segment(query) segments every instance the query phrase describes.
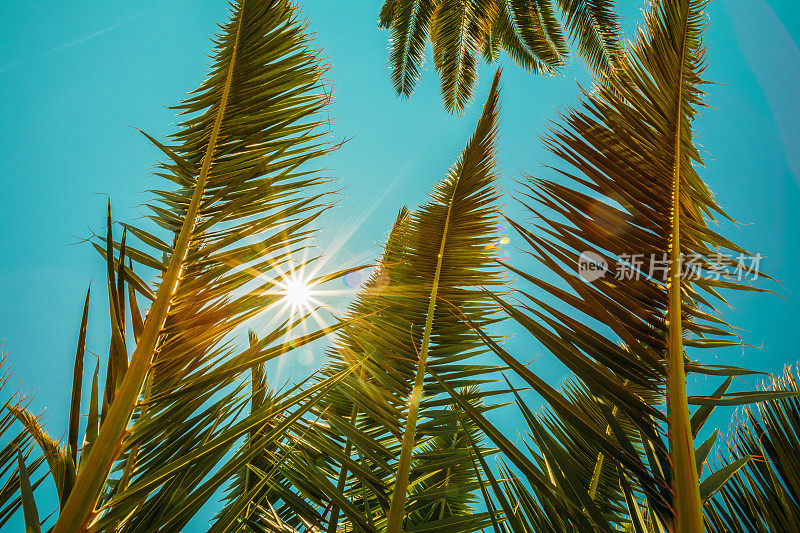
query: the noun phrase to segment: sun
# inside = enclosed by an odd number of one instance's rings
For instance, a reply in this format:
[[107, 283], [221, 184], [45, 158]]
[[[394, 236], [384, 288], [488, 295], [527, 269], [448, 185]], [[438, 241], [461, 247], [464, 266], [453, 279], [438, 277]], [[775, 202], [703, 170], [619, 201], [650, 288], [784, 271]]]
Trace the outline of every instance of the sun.
[[304, 308], [310, 305], [313, 298], [311, 286], [303, 280], [298, 277], [293, 277], [288, 279], [282, 292], [283, 292], [286, 303], [295, 308]]
[[303, 275], [302, 271], [295, 271], [285, 275], [281, 281], [277, 283], [279, 294], [281, 294], [284, 305], [289, 308], [292, 314], [298, 312], [312, 309], [317, 302], [315, 298], [315, 292], [313, 288], [313, 283]]

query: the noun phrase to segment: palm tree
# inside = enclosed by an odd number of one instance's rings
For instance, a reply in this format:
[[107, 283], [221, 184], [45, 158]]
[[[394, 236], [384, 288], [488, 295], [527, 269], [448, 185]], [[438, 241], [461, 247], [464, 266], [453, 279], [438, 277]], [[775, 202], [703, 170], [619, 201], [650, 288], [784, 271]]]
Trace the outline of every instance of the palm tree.
[[380, 13], [380, 26], [390, 31], [390, 77], [397, 93], [409, 98], [416, 87], [425, 58], [427, 41], [432, 43], [434, 64], [441, 81], [441, 92], [446, 110], [461, 113], [472, 98], [477, 80], [477, 69], [481, 56], [488, 62], [496, 61], [502, 49], [524, 69], [534, 74], [555, 74], [569, 59], [568, 39], [576, 43], [578, 51], [595, 73], [602, 76], [612, 75], [621, 63], [618, 21], [613, 0], [385, 0]]

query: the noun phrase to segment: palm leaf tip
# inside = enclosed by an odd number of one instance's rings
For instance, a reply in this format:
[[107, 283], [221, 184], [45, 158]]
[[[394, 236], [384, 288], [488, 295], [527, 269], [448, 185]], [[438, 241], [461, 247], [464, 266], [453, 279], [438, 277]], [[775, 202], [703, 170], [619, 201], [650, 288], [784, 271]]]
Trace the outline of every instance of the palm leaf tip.
[[482, 50], [481, 39], [485, 15], [485, 5], [480, 2], [463, 2], [459, 0], [443, 0], [438, 3], [434, 17], [435, 22], [431, 34], [434, 63], [440, 78], [440, 88], [445, 108], [449, 111], [462, 112], [471, 100], [477, 80], [478, 60]]
[[404, 97], [410, 97], [416, 87], [425, 59], [425, 47], [428, 39], [435, 0], [387, 0], [380, 20], [392, 20], [386, 27], [390, 30], [390, 78], [397, 94]]
[[17, 450], [19, 480], [22, 503], [26, 533], [40, 533], [40, 519], [33, 493], [33, 489], [30, 481], [21, 450]]
[[616, 0], [558, 0], [559, 6], [566, 18], [565, 22], [571, 39], [577, 43], [578, 51], [593, 71], [599, 74], [612, 75], [621, 68], [622, 58], [624, 52], [620, 40], [620, 27], [619, 18], [616, 14]]

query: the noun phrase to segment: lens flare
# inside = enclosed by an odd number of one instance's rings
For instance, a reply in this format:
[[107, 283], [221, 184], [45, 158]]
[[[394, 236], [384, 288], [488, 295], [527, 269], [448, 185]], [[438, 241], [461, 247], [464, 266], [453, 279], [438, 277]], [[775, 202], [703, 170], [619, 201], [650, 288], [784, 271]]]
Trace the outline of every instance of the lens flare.
[[300, 279], [289, 279], [284, 290], [284, 297], [287, 303], [293, 307], [298, 308], [302, 308], [311, 303], [312, 293], [311, 287]]
[[501, 237], [492, 241], [484, 246], [484, 250], [491, 250], [506, 245], [510, 243], [510, 238], [505, 235]]

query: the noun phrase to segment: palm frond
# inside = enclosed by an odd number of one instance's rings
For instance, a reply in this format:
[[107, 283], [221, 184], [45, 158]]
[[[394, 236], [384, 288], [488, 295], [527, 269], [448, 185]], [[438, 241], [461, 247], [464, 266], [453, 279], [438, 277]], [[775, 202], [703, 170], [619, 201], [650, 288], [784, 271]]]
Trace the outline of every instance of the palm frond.
[[578, 51], [595, 73], [610, 75], [618, 68], [622, 54], [620, 39], [620, 30], [618, 17], [615, 12], [616, 6], [616, 0], [558, 0], [558, 5], [564, 14], [566, 27], [572, 40], [577, 44]]
[[485, 247], [499, 231], [495, 204], [499, 195], [492, 184], [496, 178], [494, 155], [497, 124], [499, 76], [498, 72], [473, 137], [446, 178], [435, 187], [430, 200], [411, 215], [408, 226], [410, 246], [407, 261], [398, 265], [401, 284], [394, 289], [399, 293], [386, 296], [400, 301], [405, 313], [413, 312], [409, 326], [412, 346], [405, 356], [407, 373], [414, 376], [413, 387], [408, 395], [406, 421], [387, 527], [388, 531], [399, 531], [405, 505], [412, 453], [415, 447], [418, 419], [424, 396], [435, 396], [444, 392], [433, 383], [425, 387], [428, 366], [452, 385], [461, 386], [472, 384], [478, 375], [495, 369], [466, 366], [466, 360], [485, 351], [478, 338], [452, 310], [459, 309], [481, 325], [493, 322], [495, 309], [485, 289], [500, 284], [502, 280], [494, 262], [496, 254]]
[[[40, 485], [49, 476], [49, 472], [39, 475], [39, 469], [48, 459], [45, 453], [40, 455], [36, 453], [37, 447], [36, 439], [17, 415], [20, 412], [28, 413], [27, 408], [31, 400], [21, 396], [17, 390], [6, 396], [0, 417], [0, 529], [4, 528], [8, 522], [22, 508], [26, 531], [40, 531], [41, 521], [36, 502], [36, 493], [41, 492]], [[12, 374], [6, 366], [5, 356], [0, 359], [3, 371], [0, 375], [0, 390], [5, 396]]]
[[[453, 462], [450, 454], [435, 452], [437, 461], [422, 462], [419, 454], [431, 455], [437, 442], [454, 431], [452, 403], [432, 375], [434, 371], [454, 387], [474, 387], [489, 381], [497, 367], [472, 363], [470, 359], [487, 351], [478, 336], [458, 316], [458, 308], [484, 327], [497, 322], [496, 309], [487, 291], [504, 282], [496, 265], [496, 251], [490, 244], [499, 231], [495, 204], [499, 194], [493, 185], [496, 175], [494, 161], [499, 75], [494, 83], [474, 136], [445, 179], [436, 185], [428, 202], [413, 211], [402, 210], [388, 239], [379, 265], [348, 311], [352, 320], [342, 328], [329, 354], [328, 374], [353, 369], [312, 412], [320, 421], [306, 420], [310, 428], [286, 470], [301, 469], [296, 489], [318, 505], [328, 532], [355, 527], [366, 531], [411, 526], [410, 520], [420, 520], [420, 513], [433, 513], [430, 501], [441, 500], [443, 492], [473, 475], [471, 463], [467, 473], [445, 475]], [[468, 505], [457, 505], [446, 500], [442, 529], [490, 523], [488, 515], [467, 513]], [[466, 487], [475, 494], [480, 486], [473, 482]], [[475, 496], [464, 494], [458, 496], [469, 501]]]
[[484, 3], [459, 0], [440, 0], [434, 12], [431, 35], [434, 63], [441, 80], [441, 91], [445, 108], [449, 111], [461, 112], [472, 98], [477, 76], [478, 61], [482, 48], [481, 38], [490, 22], [489, 14]]
[[407, 97], [411, 95], [418, 81], [425, 58], [425, 47], [428, 40], [435, 4], [435, 0], [388, 0], [384, 5], [381, 15], [381, 24], [390, 29], [390, 58], [392, 82], [398, 94]]
[[563, 64], [568, 54], [568, 50], [562, 34], [561, 23], [555, 18], [553, 6], [548, 0], [536, 0], [532, 1], [516, 0], [508, 0], [508, 9], [516, 31], [522, 43], [546, 65], [558, 66]]
[[612, 0], [385, 0], [379, 16], [379, 25], [390, 32], [390, 78], [398, 95], [410, 97], [417, 84], [424, 63], [426, 42], [431, 41], [435, 66], [440, 79], [443, 102], [447, 110], [461, 113], [471, 101], [477, 82], [477, 70], [481, 55], [488, 63], [498, 60], [500, 50], [505, 50], [517, 64], [535, 74], [557, 72], [569, 59], [569, 46], [563, 30], [565, 26], [578, 51], [597, 74], [604, 77], [613, 74], [620, 61], [619, 26]]
[[[309, 276], [312, 260], [302, 259], [314, 222], [327, 205], [325, 193], [315, 189], [326, 180], [315, 161], [334, 147], [326, 141], [327, 123], [320, 114], [331, 98], [323, 80], [325, 69], [308, 37], [295, 5], [287, 0], [240, 2], [232, 5], [231, 17], [215, 40], [212, 70], [202, 86], [177, 108], [186, 118], [167, 145], [148, 137], [167, 158], [156, 174], [176, 185], [175, 189], [155, 190], [149, 216], [167, 235], [126, 224], [120, 241], [114, 240], [110, 211], [107, 232], [95, 245], [107, 262], [112, 339], [96, 438], [90, 426], [75, 484], [63, 507], [54, 531], [76, 531], [93, 521], [123, 529], [155, 521], [174, 508], [178, 522], [208, 495], [185, 492], [215, 468], [208, 454], [219, 460], [241, 434], [234, 421], [247, 395], [240, 390], [241, 380], [256, 366], [325, 335], [329, 330], [316, 331], [294, 340], [290, 330], [309, 316], [288, 316], [254, 345], [241, 350], [234, 341], [243, 325], [267, 310], [279, 318], [285, 283], [294, 276]], [[299, 391], [269, 413], [278, 421], [310, 406], [306, 391]], [[133, 270], [151, 271], [159, 278], [152, 290]], [[130, 308], [134, 343], [126, 334], [126, 295]], [[145, 313], [139, 307], [138, 296], [152, 301]], [[191, 472], [176, 472], [176, 464], [193, 465]], [[203, 447], [210, 441], [219, 444], [213, 451]], [[131, 519], [130, 510], [138, 508], [140, 515]], [[70, 446], [77, 440], [71, 427]], [[83, 371], [76, 359], [76, 377]], [[128, 345], [135, 345], [129, 360]]]
[[[544, 143], [572, 169], [556, 169], [566, 183], [531, 177], [520, 200], [533, 217], [531, 226], [508, 220], [524, 240], [529, 255], [553, 274], [549, 279], [505, 265], [541, 293], [523, 289], [518, 304], [498, 297], [503, 308], [579, 378], [603, 406], [619, 409], [619, 416], [599, 421], [579, 412], [569, 400], [540, 380], [495, 344], [492, 349], [548, 401], [562, 422], [571, 425], [570, 435], [580, 435], [633, 477], [630, 481], [646, 493], [646, 503], [666, 524], [676, 520], [680, 531], [699, 531], [702, 526], [700, 491], [688, 403], [716, 405], [745, 402], [748, 394], [690, 398], [686, 392], [685, 347], [731, 347], [740, 343], [732, 328], [721, 318], [716, 306], [726, 304], [719, 288], [757, 290], [736, 274], [750, 272], [744, 263], [745, 251], [710, 228], [718, 217], [728, 218], [696, 171], [702, 161], [694, 144], [691, 123], [703, 103], [704, 48], [702, 43], [705, 1], [656, 2], [646, 15], [645, 24], [627, 52], [624, 72], [584, 94], [581, 106], [563, 114]], [[608, 436], [604, 428], [620, 417], [630, 424], [658, 462], [642, 455], [623, 430]], [[588, 259], [599, 268], [598, 275], [582, 279], [580, 272]], [[542, 445], [561, 430], [552, 425], [538, 438]], [[682, 259], [692, 257], [696, 268], [687, 270]], [[542, 294], [556, 299], [565, 305], [552, 306]], [[689, 368], [703, 372], [705, 367], [696, 363]]]

